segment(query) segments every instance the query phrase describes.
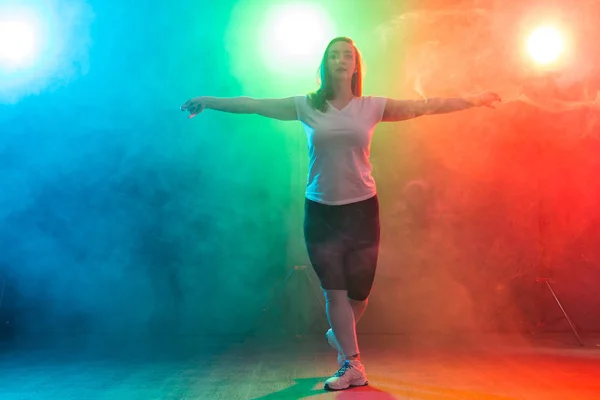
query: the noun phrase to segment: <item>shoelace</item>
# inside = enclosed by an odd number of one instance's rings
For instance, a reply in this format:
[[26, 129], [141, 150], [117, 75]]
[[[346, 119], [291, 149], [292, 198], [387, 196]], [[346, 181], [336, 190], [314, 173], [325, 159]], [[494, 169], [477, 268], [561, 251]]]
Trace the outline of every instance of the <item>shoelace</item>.
[[345, 374], [347, 370], [353, 368], [353, 367], [348, 360], [346, 360], [340, 369], [336, 372], [335, 376], [337, 377], [341, 377]]

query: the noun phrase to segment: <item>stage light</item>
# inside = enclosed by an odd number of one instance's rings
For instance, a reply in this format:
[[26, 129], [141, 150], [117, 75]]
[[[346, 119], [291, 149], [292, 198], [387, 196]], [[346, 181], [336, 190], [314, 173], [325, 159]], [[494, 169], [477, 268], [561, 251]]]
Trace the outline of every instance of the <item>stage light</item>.
[[35, 57], [37, 44], [36, 29], [33, 23], [27, 21], [9, 20], [0, 20], [0, 63], [6, 67], [17, 67], [25, 65]]
[[559, 31], [555, 28], [546, 26], [538, 28], [532, 32], [527, 41], [527, 47], [529, 54], [533, 59], [536, 62], [543, 65], [551, 64], [557, 61], [565, 49], [565, 42], [563, 37]]
[[325, 11], [315, 4], [303, 4], [299, 3], [275, 6], [267, 11], [259, 44], [263, 60], [269, 70], [275, 70], [286, 75], [302, 73], [306, 73], [307, 68], [314, 70], [319, 63], [326, 45], [333, 37], [333, 27]]

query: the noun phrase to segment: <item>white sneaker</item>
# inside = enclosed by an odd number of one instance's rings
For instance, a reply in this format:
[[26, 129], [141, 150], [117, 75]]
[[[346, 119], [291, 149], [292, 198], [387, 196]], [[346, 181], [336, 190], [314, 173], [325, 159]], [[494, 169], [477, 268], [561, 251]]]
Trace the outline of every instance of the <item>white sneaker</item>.
[[344, 358], [336, 339], [332, 331], [332, 329], [329, 329], [326, 333], [326, 337], [327, 341], [331, 347], [335, 349], [338, 353], [337, 359], [338, 365], [339, 369], [340, 368], [342, 367], [344, 362]]
[[334, 376], [326, 380], [324, 387], [325, 390], [335, 391], [347, 389], [351, 387], [366, 386], [368, 382], [364, 366], [359, 360], [346, 360]]

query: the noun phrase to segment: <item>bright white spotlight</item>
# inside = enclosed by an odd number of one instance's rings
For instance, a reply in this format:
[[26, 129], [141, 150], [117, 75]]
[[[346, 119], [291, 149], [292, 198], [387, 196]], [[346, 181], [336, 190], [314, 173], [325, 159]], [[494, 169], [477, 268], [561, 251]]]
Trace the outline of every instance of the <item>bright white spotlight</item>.
[[531, 34], [527, 42], [527, 48], [532, 58], [537, 62], [541, 64], [549, 64], [557, 61], [561, 54], [563, 53], [565, 45], [563, 37], [557, 29], [550, 27], [540, 27]]
[[36, 36], [35, 27], [27, 22], [17, 21], [4, 21], [0, 20], [0, 62], [8, 66], [18, 66], [24, 64], [34, 56], [36, 49]]
[[298, 3], [286, 4], [270, 8], [263, 23], [262, 37], [259, 42], [260, 50], [267, 68], [286, 72], [287, 75], [294, 74], [304, 74], [308, 68], [312, 71], [319, 62], [326, 45], [333, 37], [333, 26], [324, 9], [317, 5]]

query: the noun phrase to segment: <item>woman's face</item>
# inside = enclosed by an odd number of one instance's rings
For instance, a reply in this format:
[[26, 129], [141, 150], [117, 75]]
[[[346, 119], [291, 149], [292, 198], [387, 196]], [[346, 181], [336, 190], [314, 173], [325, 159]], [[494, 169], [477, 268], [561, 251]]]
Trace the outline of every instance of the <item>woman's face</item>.
[[353, 45], [343, 41], [339, 41], [330, 46], [327, 59], [327, 64], [330, 77], [336, 80], [350, 80], [356, 71], [356, 54]]

